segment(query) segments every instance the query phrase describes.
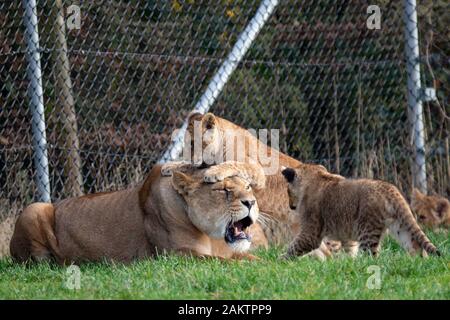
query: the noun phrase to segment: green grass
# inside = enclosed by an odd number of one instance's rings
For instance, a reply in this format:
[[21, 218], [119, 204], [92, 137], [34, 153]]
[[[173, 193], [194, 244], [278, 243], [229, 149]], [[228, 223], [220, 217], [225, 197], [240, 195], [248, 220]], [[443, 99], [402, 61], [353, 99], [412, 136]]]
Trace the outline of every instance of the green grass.
[[[389, 239], [384, 242], [380, 257], [376, 258], [361, 256], [354, 260], [342, 255], [324, 263], [310, 258], [297, 259], [290, 261], [278, 261], [278, 256], [284, 251], [279, 248], [255, 252], [262, 260], [255, 262], [244, 261], [238, 262], [205, 261], [174, 256], [162, 256], [155, 260], [139, 261], [129, 265], [111, 264], [106, 263], [81, 265], [81, 289], [72, 291], [65, 286], [68, 277], [67, 268], [44, 263], [27, 266], [14, 264], [10, 259], [0, 260], [0, 299], [7, 299], [254, 299], [450, 299], [450, 278], [448, 253], [449, 241], [447, 234], [430, 234], [431, 239], [444, 253], [443, 257], [423, 259], [419, 257], [411, 257]], [[381, 275], [381, 289], [368, 289], [366, 284], [371, 274], [367, 269], [372, 265], [380, 266]]]

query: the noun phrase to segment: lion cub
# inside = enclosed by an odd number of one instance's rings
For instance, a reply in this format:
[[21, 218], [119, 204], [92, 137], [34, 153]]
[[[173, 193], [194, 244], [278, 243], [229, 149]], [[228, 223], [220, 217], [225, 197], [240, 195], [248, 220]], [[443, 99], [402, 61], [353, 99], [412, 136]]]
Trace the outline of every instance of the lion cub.
[[422, 193], [418, 190], [414, 188], [412, 195], [411, 207], [416, 215], [420, 224], [423, 226], [437, 230], [439, 227], [450, 228], [450, 202], [446, 198], [438, 196], [432, 195], [426, 195]]
[[324, 237], [341, 241], [344, 249], [355, 257], [359, 249], [377, 256], [379, 252], [381, 239], [386, 230], [411, 254], [420, 252], [441, 255], [419, 227], [406, 201], [397, 188], [387, 182], [365, 179], [351, 180], [328, 172], [322, 165], [303, 164], [294, 169], [290, 168], [283, 169], [282, 173], [288, 182], [289, 206], [300, 215], [300, 232], [290, 246], [286, 256], [303, 255], [317, 249]]

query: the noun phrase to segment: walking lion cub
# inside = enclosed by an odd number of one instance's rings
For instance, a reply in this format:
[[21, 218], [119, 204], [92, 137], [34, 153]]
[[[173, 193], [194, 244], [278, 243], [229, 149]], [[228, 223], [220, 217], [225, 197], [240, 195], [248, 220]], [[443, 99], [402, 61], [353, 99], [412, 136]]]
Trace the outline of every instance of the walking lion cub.
[[412, 255], [421, 251], [423, 255], [431, 254], [440, 255], [438, 251], [419, 227], [406, 201], [397, 188], [391, 184], [381, 181], [365, 179], [352, 180], [328, 172], [322, 165], [303, 164], [295, 168], [285, 168], [282, 173], [288, 183], [289, 205], [300, 216], [300, 232], [289, 247], [286, 257], [306, 254], [318, 248], [324, 237], [341, 241], [345, 251], [355, 257], [359, 249], [375, 256], [379, 254], [381, 239], [387, 229], [393, 238], [397, 240], [401, 246]]

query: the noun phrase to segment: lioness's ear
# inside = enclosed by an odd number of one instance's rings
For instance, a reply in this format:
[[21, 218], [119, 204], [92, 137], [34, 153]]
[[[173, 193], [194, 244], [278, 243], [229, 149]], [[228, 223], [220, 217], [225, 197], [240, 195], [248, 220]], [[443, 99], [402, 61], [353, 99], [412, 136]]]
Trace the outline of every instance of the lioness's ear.
[[284, 176], [288, 183], [292, 183], [296, 175], [296, 173], [294, 169], [288, 167], [282, 171], [283, 176]]
[[174, 171], [172, 175], [172, 184], [175, 190], [182, 195], [184, 195], [188, 194], [194, 190], [198, 185], [198, 181], [197, 183], [194, 179], [187, 175], [178, 171]]
[[203, 126], [203, 127], [208, 130], [213, 128], [216, 126], [217, 122], [217, 120], [213, 113], [206, 113], [202, 120]]

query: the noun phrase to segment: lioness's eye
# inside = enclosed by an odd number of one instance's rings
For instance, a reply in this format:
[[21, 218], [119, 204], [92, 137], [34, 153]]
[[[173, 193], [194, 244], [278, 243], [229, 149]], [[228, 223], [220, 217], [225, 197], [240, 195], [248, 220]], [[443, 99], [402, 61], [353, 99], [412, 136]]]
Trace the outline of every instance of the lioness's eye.
[[225, 188], [224, 190], [226, 195], [226, 198], [229, 199], [231, 192], [230, 190]]
[[251, 186], [249, 185], [247, 185], [246, 188], [246, 190], [251, 190]]
[[230, 192], [231, 191], [225, 188], [223, 189], [216, 189], [216, 191], [218, 191], [222, 193], [226, 193], [228, 195]]

